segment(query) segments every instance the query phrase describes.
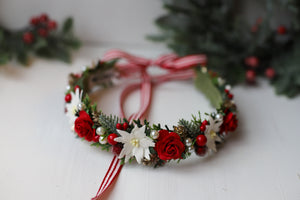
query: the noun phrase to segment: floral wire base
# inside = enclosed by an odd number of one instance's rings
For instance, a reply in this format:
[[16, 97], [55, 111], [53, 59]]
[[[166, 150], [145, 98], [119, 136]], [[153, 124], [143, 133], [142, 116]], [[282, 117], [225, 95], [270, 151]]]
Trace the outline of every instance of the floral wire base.
[[[119, 77], [118, 71], [114, 66], [116, 60], [107, 62], [99, 62], [95, 65], [85, 69], [81, 74], [70, 74], [69, 85], [65, 96], [66, 108], [66, 113], [70, 120], [71, 128], [79, 137], [92, 143], [91, 146], [99, 146], [104, 150], [111, 151], [120, 158], [123, 164], [135, 160], [140, 164], [150, 165], [155, 167], [164, 165], [166, 161], [175, 160], [179, 161], [187, 158], [194, 152], [200, 156], [204, 156], [208, 150], [216, 152], [218, 144], [223, 143], [226, 136], [237, 128], [236, 106], [233, 100], [233, 95], [230, 91], [230, 85], [225, 85], [225, 81], [219, 77], [216, 73], [207, 71], [206, 67], [195, 67], [196, 75], [195, 82], [196, 88], [203, 92], [210, 100], [212, 104], [217, 108], [215, 113], [206, 114], [206, 118], [202, 119], [199, 111], [199, 116], [193, 116], [191, 121], [183, 119], [179, 120], [177, 124], [172, 127], [162, 127], [161, 124], [151, 124], [147, 121], [134, 120], [131, 124], [127, 119], [120, 119], [119, 117], [111, 115], [106, 115], [102, 112], [97, 110], [97, 104], [92, 104], [88, 94], [94, 86], [101, 86], [105, 88], [113, 85], [113, 80]], [[97, 78], [92, 74], [98, 74]]]

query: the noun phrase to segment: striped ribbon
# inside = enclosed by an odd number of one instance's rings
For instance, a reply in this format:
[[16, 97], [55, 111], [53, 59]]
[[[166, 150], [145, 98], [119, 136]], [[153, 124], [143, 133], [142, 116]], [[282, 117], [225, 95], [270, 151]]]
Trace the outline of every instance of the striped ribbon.
[[[192, 78], [195, 74], [191, 67], [201, 64], [201, 65], [205, 65], [207, 61], [206, 55], [191, 55], [183, 57], [179, 57], [175, 54], [170, 54], [164, 55], [155, 60], [148, 59], [132, 55], [123, 51], [117, 50], [111, 50], [104, 55], [102, 61], [108, 61], [114, 59], [122, 59], [126, 62], [124, 63], [119, 62], [115, 65], [122, 76], [129, 76], [134, 74], [139, 73], [141, 78], [141, 82], [132, 84], [127, 86], [122, 92], [120, 98], [120, 117], [125, 118], [124, 108], [123, 107], [126, 97], [133, 91], [139, 89], [141, 90], [140, 97], [141, 104], [138, 111], [130, 116], [128, 119], [131, 123], [135, 119], [140, 119], [144, 117], [151, 103], [151, 98], [152, 86], [168, 81], [173, 80], [183, 80]], [[115, 155], [103, 179], [99, 189], [96, 195], [92, 200], [98, 200], [102, 199], [104, 193], [112, 184], [116, 179], [121, 171], [123, 165], [120, 164], [120, 160]], [[168, 73], [162, 75], [154, 76], [150, 76], [146, 71], [148, 67], [153, 65], [168, 70]]]

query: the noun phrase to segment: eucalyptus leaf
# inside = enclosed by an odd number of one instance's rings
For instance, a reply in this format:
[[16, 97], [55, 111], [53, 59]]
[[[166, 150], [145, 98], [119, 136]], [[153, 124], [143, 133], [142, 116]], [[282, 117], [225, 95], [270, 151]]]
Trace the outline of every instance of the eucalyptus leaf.
[[202, 72], [198, 70], [196, 73], [197, 75], [195, 80], [195, 84], [196, 88], [206, 95], [206, 96], [210, 101], [213, 107], [214, 106], [215, 108], [219, 108], [222, 102], [222, 98], [221, 94], [214, 84], [212, 82], [210, 78], [208, 73], [202, 73]]

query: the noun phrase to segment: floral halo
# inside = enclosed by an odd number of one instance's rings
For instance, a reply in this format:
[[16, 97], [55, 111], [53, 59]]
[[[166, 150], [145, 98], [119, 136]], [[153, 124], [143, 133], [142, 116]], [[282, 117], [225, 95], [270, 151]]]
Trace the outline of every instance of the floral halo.
[[207, 68], [198, 66], [193, 68], [196, 72], [195, 83], [196, 87], [208, 97], [214, 107], [216, 107], [216, 112], [210, 114], [206, 114], [206, 119], [201, 119], [200, 112], [198, 116], [193, 116], [191, 121], [183, 119], [179, 120], [177, 124], [170, 128], [166, 126], [164, 128], [159, 124], [150, 125], [148, 121], [134, 120], [130, 123], [127, 118], [121, 119], [116, 116], [110, 115], [106, 115], [102, 112], [97, 110], [97, 104], [92, 104], [88, 94], [92, 92], [95, 86], [106, 88], [114, 85], [114, 80], [120, 77], [120, 72], [115, 66], [117, 60], [103, 62], [99, 62], [91, 67], [85, 68], [82, 73], [76, 74], [70, 74], [65, 100], [66, 104], [65, 111], [70, 121], [71, 128], [77, 136], [92, 143], [91, 146], [99, 146], [104, 150], [111, 151], [120, 158], [122, 164], [135, 160], [140, 164], [150, 165], [155, 167], [164, 165], [166, 161], [175, 160], [179, 161], [187, 158], [194, 152], [200, 156], [205, 156], [208, 150], [216, 152], [218, 144], [223, 143], [229, 132], [233, 132], [237, 127], [236, 105], [233, 100], [233, 95], [230, 90], [230, 86], [225, 84], [225, 81], [215, 73], [207, 70]]

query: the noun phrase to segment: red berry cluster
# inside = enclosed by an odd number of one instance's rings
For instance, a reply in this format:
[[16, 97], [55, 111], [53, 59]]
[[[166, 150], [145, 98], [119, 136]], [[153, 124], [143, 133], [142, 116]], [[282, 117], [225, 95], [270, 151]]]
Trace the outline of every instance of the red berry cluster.
[[230, 90], [226, 89], [225, 88], [225, 92], [227, 96], [229, 99], [233, 99], [234, 96], [231, 92], [230, 94]]
[[[205, 146], [207, 142], [207, 139], [205, 135], [204, 134], [201, 134], [196, 137], [195, 148], [195, 150], [196, 154], [200, 156], [204, 156], [206, 153], [207, 148]], [[207, 120], [205, 120], [201, 123], [200, 127], [200, 131], [203, 133], [206, 129], [206, 125], [208, 125], [208, 124]]]
[[30, 25], [32, 26], [32, 30], [28, 31], [23, 34], [23, 39], [24, 43], [28, 44], [32, 44], [34, 42], [35, 36], [39, 36], [45, 38], [48, 36], [49, 32], [54, 31], [57, 27], [57, 22], [53, 20], [50, 19], [47, 14], [41, 14], [40, 16], [32, 17], [30, 20]]
[[[247, 70], [245, 75], [248, 83], [255, 83], [256, 79], [256, 73], [255, 68], [258, 68], [260, 64], [260, 63], [259, 59], [255, 56], [250, 56], [246, 58], [245, 59], [244, 61], [246, 66], [250, 68], [250, 69]], [[270, 67], [265, 70], [265, 75], [267, 78], [272, 79], [274, 78], [276, 74], [275, 71], [272, 67]], [[277, 34], [279, 35], [283, 35], [287, 34], [288, 31], [286, 27], [282, 25], [281, 25], [277, 27]], [[256, 22], [256, 23], [251, 29], [251, 30], [253, 33], [257, 32], [258, 29], [262, 22], [262, 18], [259, 18]]]

